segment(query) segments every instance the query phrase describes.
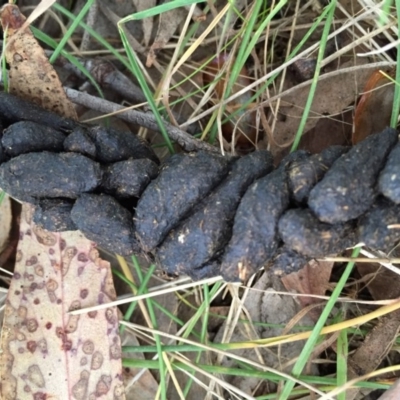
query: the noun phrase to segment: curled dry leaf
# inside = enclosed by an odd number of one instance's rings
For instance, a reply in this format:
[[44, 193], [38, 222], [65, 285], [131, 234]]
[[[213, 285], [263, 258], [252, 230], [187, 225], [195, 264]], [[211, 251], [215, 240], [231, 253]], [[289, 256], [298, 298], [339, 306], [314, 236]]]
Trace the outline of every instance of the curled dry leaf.
[[[370, 77], [365, 85], [363, 93], [356, 108], [354, 118], [354, 129], [352, 139], [353, 144], [360, 142], [368, 136], [382, 130], [390, 125], [394, 94], [394, 85], [382, 71], [375, 71]], [[393, 74], [392, 70], [389, 74]]]
[[25, 204], [21, 220], [20, 239], [17, 252], [17, 261], [7, 300], [2, 334], [0, 371], [1, 381], [0, 397], [6, 399], [23, 399], [30, 393], [30, 398], [73, 399], [124, 399], [124, 389], [122, 383], [121, 365], [121, 350], [118, 332], [118, 318], [116, 309], [111, 307], [101, 311], [81, 316], [69, 316], [68, 311], [110, 301], [115, 298], [115, 293], [109, 263], [100, 259], [94, 245], [77, 232], [52, 233], [44, 230], [32, 223], [32, 207]]
[[62, 87], [62, 85], [54, 69], [48, 61], [44, 51], [40, 46], [34, 37], [29, 27], [21, 29], [26, 19], [21, 13], [16, 5], [10, 4], [5, 4], [0, 11], [1, 24], [6, 34], [6, 43], [5, 54], [7, 62], [10, 66], [9, 77], [9, 91], [19, 97], [29, 99], [44, 108], [69, 118], [78, 119], [73, 105], [68, 100]]

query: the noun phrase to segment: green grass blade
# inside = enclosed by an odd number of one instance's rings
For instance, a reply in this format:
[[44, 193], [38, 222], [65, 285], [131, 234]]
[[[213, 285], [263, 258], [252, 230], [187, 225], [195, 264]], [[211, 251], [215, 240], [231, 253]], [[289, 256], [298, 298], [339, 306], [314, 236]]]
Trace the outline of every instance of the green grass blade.
[[[343, 329], [340, 333], [337, 342], [337, 361], [336, 365], [337, 369], [337, 386], [339, 387], [347, 383], [347, 378], [348, 353], [348, 333], [347, 329]], [[338, 400], [346, 400], [346, 394], [347, 393], [343, 392], [338, 395]]]
[[[311, 334], [299, 356], [292, 370], [292, 375], [296, 377], [300, 376], [301, 373], [308, 361], [320, 336], [321, 329], [323, 328], [330, 314], [354, 267], [354, 262], [349, 262], [344, 271], [324, 309]], [[295, 381], [287, 381], [282, 391], [280, 400], [287, 400], [291, 394], [295, 384]], [[360, 247], [353, 250], [351, 257], [357, 257], [361, 251]]]
[[162, 119], [158, 109], [154, 101], [153, 94], [152, 94], [144, 76], [141, 71], [140, 67], [136, 59], [136, 55], [130, 46], [123, 29], [119, 22], [118, 27], [121, 38], [123, 44], [129, 60], [133, 71], [142, 89], [156, 120], [170, 153], [173, 154], [175, 153], [173, 146], [166, 130]]
[[327, 17], [325, 25], [322, 34], [320, 48], [318, 54], [315, 72], [305, 107], [299, 126], [298, 130], [291, 148], [291, 152], [295, 151], [297, 148], [301, 139], [304, 130], [310, 111], [316, 90], [321, 69], [321, 63], [324, 57], [327, 40], [334, 16], [337, 0], [333, 0], [327, 7], [329, 11]]
[[[398, 45], [397, 48], [396, 71], [396, 75], [395, 79], [397, 84], [395, 84], [394, 93], [394, 99], [393, 103], [391, 119], [391, 124], [390, 122], [391, 127], [396, 128], [397, 126], [400, 109], [400, 84], [399, 86], [400, 80], [400, 45]], [[400, 0], [396, 0], [396, 9], [398, 28], [400, 31]]]
[[66, 33], [63, 36], [58, 45], [55, 49], [50, 59], [50, 63], [54, 63], [64, 48], [67, 42], [80, 24], [80, 23], [93, 4], [95, 0], [87, 0], [79, 13], [72, 22]]
[[170, 1], [165, 3], [133, 14], [122, 19], [119, 23], [123, 24], [129, 21], [135, 20], [139, 20], [150, 17], [158, 15], [177, 8], [194, 4], [205, 2], [207, 0], [176, 0]]

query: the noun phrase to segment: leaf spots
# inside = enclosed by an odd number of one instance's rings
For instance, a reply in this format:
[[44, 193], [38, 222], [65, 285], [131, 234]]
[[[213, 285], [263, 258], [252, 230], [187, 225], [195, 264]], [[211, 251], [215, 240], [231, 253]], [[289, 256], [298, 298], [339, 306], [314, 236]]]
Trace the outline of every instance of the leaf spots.
[[78, 261], [83, 262], [88, 262], [89, 260], [88, 256], [86, 256], [88, 255], [82, 252], [81, 251], [78, 255]]
[[33, 354], [35, 351], [37, 347], [37, 345], [36, 341], [32, 340], [30, 341], [28, 341], [26, 346], [28, 351]]
[[35, 266], [34, 270], [36, 275], [42, 277], [44, 276], [44, 271], [43, 266], [39, 264], [40, 265]]
[[72, 388], [72, 394], [75, 400], [83, 400], [87, 398], [88, 389], [89, 373], [89, 372], [85, 370], [83, 371], [82, 371], [80, 375], [80, 379], [78, 381]]
[[39, 388], [43, 388], [45, 385], [45, 383], [43, 375], [38, 365], [37, 366], [36, 364], [29, 367], [28, 370], [27, 378], [29, 382], [30, 382]]
[[116, 360], [120, 359], [121, 357], [121, 348], [119, 343], [115, 343], [111, 345], [109, 350], [110, 358]]
[[113, 325], [117, 323], [118, 321], [118, 319], [115, 312], [115, 309], [111, 308], [107, 308], [105, 312], [105, 315], [106, 319], [109, 323]]
[[89, 340], [87, 340], [83, 343], [82, 348], [83, 352], [88, 355], [93, 353], [94, 351], [94, 345], [93, 341]]
[[51, 322], [47, 322], [45, 326], [47, 330], [48, 328], [48, 330], [51, 329], [52, 325], [52, 323]]
[[100, 369], [103, 363], [103, 356], [99, 351], [95, 351], [93, 354], [91, 362], [91, 368], [92, 370], [96, 370]]
[[85, 299], [88, 295], [89, 293], [88, 289], [81, 289], [80, 294], [81, 299]]
[[55, 245], [57, 241], [56, 235], [52, 233], [47, 231], [40, 227], [35, 225], [33, 228], [33, 231], [35, 235], [37, 240], [39, 243], [49, 247]]
[[26, 325], [28, 332], [32, 333], [36, 331], [38, 327], [38, 322], [35, 318], [34, 318], [27, 319], [26, 324]]
[[96, 385], [96, 391], [95, 393], [96, 397], [94, 398], [98, 398], [105, 395], [109, 392], [111, 384], [112, 379], [111, 376], [107, 375], [102, 375]]

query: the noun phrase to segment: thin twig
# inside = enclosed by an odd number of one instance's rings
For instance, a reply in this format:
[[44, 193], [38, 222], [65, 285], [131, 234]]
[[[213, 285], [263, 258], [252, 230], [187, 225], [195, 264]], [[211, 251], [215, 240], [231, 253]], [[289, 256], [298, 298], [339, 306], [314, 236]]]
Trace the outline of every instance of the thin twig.
[[[160, 129], [153, 114], [132, 110], [126, 110], [123, 106], [111, 102], [70, 88], [64, 87], [66, 93], [69, 99], [75, 103], [106, 114], [116, 113], [119, 118], [157, 132], [160, 132]], [[178, 143], [185, 151], [194, 151], [203, 150], [215, 153], [219, 153], [219, 149], [203, 141], [201, 141], [191, 136], [186, 132], [166, 122], [165, 123], [165, 127], [170, 138]]]

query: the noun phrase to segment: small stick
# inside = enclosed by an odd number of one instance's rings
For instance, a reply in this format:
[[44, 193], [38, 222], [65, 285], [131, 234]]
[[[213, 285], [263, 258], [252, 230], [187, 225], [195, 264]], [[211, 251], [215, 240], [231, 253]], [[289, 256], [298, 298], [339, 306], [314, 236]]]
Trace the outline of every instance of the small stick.
[[[118, 117], [124, 120], [157, 132], [161, 132], [155, 118], [152, 114], [142, 112], [135, 110], [126, 110], [123, 106], [111, 102], [70, 88], [64, 87], [67, 96], [72, 102], [103, 113], [118, 113]], [[219, 149], [205, 142], [192, 137], [186, 132], [166, 122], [165, 121], [164, 125], [170, 138], [178, 143], [185, 151], [194, 151], [203, 150], [215, 153], [219, 153]]]

